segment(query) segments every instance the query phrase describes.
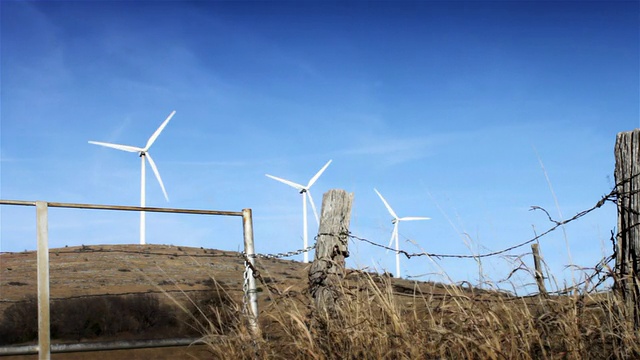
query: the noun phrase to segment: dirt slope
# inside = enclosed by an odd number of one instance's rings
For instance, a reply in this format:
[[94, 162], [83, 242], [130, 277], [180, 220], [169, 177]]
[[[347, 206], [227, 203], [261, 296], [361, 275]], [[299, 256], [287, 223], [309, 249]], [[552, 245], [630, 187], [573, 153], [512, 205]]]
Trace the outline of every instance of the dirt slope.
[[[237, 303], [241, 305], [244, 262], [239, 253], [218, 250], [160, 245], [94, 245], [88, 246], [68, 247], [50, 250], [50, 292], [52, 300], [94, 296], [142, 293], [157, 293], [168, 302], [168, 297], [162, 292], [171, 294], [186, 302], [188, 296], [211, 290], [212, 279], [223, 286]], [[15, 302], [37, 293], [36, 252], [0, 253], [0, 313]], [[268, 311], [271, 300], [265, 285], [302, 295], [306, 294], [308, 264], [288, 260], [270, 259], [258, 259], [257, 266], [265, 283], [258, 282], [260, 312]], [[117, 351], [101, 353], [54, 354], [53, 359], [90, 359], [107, 358], [111, 359], [162, 358], [206, 358], [206, 350], [201, 347]], [[419, 283], [406, 280], [394, 279], [392, 285], [400, 303], [410, 309], [415, 291], [426, 293], [440, 293], [444, 291], [442, 287], [429, 283]]]

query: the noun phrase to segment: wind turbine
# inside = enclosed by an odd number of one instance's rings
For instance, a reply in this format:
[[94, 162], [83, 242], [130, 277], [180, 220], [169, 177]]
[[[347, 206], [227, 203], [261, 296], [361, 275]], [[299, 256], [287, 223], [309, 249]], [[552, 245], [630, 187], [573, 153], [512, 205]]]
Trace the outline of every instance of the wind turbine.
[[[285, 179], [266, 174], [266, 176], [290, 186], [298, 190], [301, 195], [302, 193], [303, 211], [303, 245], [305, 249], [308, 247], [307, 220], [307, 194], [317, 223], [319, 224], [319, 220], [315, 205], [312, 198], [311, 194], [309, 191], [310, 188], [317, 180], [330, 164], [333, 160], [329, 160], [310, 180], [306, 186], [301, 185], [290, 181]], [[308, 253], [306, 250], [304, 253], [304, 263], [308, 263]]]
[[390, 242], [388, 246], [390, 247], [395, 239], [396, 265], [396, 277], [400, 278], [400, 258], [398, 232], [398, 225], [400, 221], [426, 220], [431, 219], [428, 217], [404, 217], [400, 218], [397, 215], [377, 189], [374, 188], [374, 190], [380, 198], [384, 204], [391, 216], [393, 217], [392, 222], [394, 224], [394, 228], [392, 233]]
[[[159, 183], [167, 202], [169, 201], [168, 196], [159, 173], [156, 165], [148, 151], [162, 131], [174, 115], [175, 115], [176, 111], [172, 111], [160, 126], [151, 136], [148, 140], [144, 148], [136, 147], [132, 146], [93, 141], [89, 141], [89, 143], [124, 151], [138, 153], [141, 159], [141, 194], [140, 198], [141, 203], [140, 207], [145, 207], [145, 192], [146, 172], [145, 159], [148, 159], [152, 170]], [[146, 237], [145, 230], [145, 211], [140, 211], [140, 244], [144, 246]]]

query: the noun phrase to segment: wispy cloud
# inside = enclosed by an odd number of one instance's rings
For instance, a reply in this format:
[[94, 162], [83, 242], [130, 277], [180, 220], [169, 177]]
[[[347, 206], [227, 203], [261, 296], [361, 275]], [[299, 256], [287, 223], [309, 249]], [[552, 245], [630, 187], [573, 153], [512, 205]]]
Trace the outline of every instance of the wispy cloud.
[[5, 162], [12, 162], [18, 160], [15, 158], [11, 157], [7, 155], [5, 151], [0, 151], [0, 163]]
[[384, 165], [389, 166], [400, 164], [414, 160], [432, 156], [437, 152], [436, 147], [446, 141], [439, 137], [433, 137], [426, 136], [422, 137], [391, 137], [385, 138], [381, 137], [368, 139], [355, 146], [337, 151], [337, 155], [358, 156], [364, 155], [367, 156], [376, 156]]
[[176, 165], [193, 166], [212, 166], [233, 167], [240, 167], [249, 165], [244, 161], [227, 161], [205, 160], [201, 161], [165, 161], [166, 164]]

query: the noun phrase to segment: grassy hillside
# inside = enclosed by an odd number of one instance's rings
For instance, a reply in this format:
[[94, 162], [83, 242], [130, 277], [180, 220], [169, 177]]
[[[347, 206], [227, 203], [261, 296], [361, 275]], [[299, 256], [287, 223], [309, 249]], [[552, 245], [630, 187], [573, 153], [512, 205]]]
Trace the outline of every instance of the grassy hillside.
[[[52, 333], [61, 341], [73, 341], [190, 336], [202, 336], [208, 345], [206, 357], [223, 358], [325, 359], [398, 358], [555, 359], [582, 359], [637, 358], [640, 354], [638, 338], [619, 318], [617, 302], [608, 293], [549, 297], [515, 297], [508, 294], [457, 286], [397, 279], [356, 271], [348, 271], [341, 288], [337, 289], [339, 309], [329, 317], [314, 312], [306, 290], [308, 265], [285, 260], [259, 259], [257, 265], [261, 275], [258, 280], [261, 338], [253, 340], [242, 315], [243, 260], [237, 253], [206, 249], [153, 245], [127, 245], [123, 246], [82, 246], [51, 250]], [[35, 303], [27, 299], [36, 293], [35, 252], [0, 254], [0, 310], [4, 311], [0, 331], [16, 333], [15, 329], [30, 329], [35, 318]], [[20, 342], [34, 334], [26, 331]]]

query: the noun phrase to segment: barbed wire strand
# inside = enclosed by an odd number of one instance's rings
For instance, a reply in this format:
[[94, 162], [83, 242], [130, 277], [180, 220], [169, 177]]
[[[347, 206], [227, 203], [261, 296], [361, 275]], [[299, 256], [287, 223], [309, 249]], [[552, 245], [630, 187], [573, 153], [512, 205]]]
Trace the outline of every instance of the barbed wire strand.
[[441, 254], [425, 252], [415, 253], [411, 253], [404, 250], [398, 250], [352, 234], [346, 234], [351, 238], [386, 250], [405, 255], [407, 258], [425, 256], [431, 257], [439, 259], [446, 258], [475, 259], [496, 256], [506, 253], [534, 242], [554, 231], [560, 227], [576, 220], [601, 207], [608, 201], [614, 202], [618, 191], [614, 190], [600, 199], [595, 205], [588, 209], [580, 212], [568, 219], [561, 221], [557, 221], [551, 218], [548, 212], [542, 208], [537, 206], [532, 206], [530, 210], [541, 210], [545, 212], [550, 220], [555, 225], [542, 233], [537, 235], [532, 238], [512, 246], [500, 250], [482, 254], [469, 255], [467, 254]]

